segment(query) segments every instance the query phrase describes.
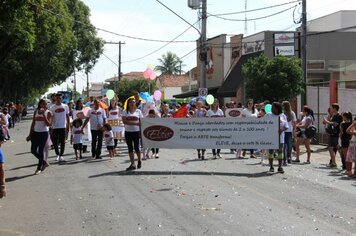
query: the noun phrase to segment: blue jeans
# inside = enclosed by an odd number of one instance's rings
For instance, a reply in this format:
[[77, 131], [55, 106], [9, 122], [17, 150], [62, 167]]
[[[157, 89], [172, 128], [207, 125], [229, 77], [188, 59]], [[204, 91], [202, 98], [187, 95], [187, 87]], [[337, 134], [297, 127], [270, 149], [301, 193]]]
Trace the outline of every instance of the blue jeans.
[[283, 149], [284, 157], [284, 162], [285, 162], [289, 159], [291, 159], [292, 145], [293, 145], [292, 143], [293, 137], [292, 132], [285, 132], [284, 143], [284, 151]]
[[37, 170], [41, 170], [42, 167], [44, 163], [44, 148], [48, 138], [48, 132], [33, 132], [31, 136], [31, 152], [38, 160]]

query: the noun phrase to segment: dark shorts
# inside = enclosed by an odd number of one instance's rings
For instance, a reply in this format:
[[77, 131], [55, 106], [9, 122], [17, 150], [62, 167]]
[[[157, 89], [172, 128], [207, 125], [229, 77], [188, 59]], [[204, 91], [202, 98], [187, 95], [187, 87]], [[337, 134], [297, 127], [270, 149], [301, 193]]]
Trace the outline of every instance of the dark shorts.
[[107, 150], [114, 150], [114, 146], [107, 146]]
[[336, 148], [338, 145], [338, 139], [340, 138], [333, 136], [329, 136], [328, 145], [328, 147], [332, 147]]
[[83, 145], [81, 144], [83, 143], [79, 143], [77, 144], [73, 144], [74, 151], [75, 150], [81, 150]]

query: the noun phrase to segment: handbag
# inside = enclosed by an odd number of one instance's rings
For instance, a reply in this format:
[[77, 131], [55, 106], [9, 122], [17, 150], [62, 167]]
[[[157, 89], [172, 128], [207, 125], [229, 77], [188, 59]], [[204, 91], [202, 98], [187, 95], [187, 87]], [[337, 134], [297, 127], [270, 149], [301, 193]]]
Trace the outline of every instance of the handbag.
[[316, 136], [317, 128], [313, 125], [309, 126], [307, 129], [306, 127], [305, 134], [308, 139], [314, 138]]

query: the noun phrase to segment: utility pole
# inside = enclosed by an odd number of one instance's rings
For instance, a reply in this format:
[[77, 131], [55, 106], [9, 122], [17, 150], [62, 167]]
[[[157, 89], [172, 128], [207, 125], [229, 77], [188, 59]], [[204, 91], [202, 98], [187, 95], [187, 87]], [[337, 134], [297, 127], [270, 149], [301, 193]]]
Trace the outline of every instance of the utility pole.
[[[119, 45], [119, 49], [118, 62], [118, 76], [117, 76], [119, 83], [121, 79], [121, 45], [126, 43], [124, 42], [118, 41], [120, 42], [105, 42], [105, 44], [115, 44]], [[116, 78], [114, 78], [114, 90], [116, 93]]]
[[74, 102], [76, 100], [76, 96], [77, 92], [76, 87], [76, 77], [75, 68], [74, 71], [74, 75], [73, 82], [74, 86], [73, 84], [74, 96]]
[[89, 78], [88, 71], [86, 71], [86, 75], [87, 89], [87, 93], [86, 91], [87, 95], [88, 100], [89, 98]]
[[306, 4], [306, 0], [302, 0], [302, 26], [301, 24], [302, 31], [302, 35], [301, 33], [302, 39], [301, 41], [302, 47], [301, 46], [302, 52], [301, 54], [302, 56], [302, 67], [303, 73], [304, 89], [304, 93], [302, 94], [301, 101], [301, 107], [303, 108], [304, 105], [307, 104], [307, 19]]
[[202, 16], [201, 14], [202, 20], [201, 30], [200, 45], [200, 62], [201, 66], [200, 71], [200, 88], [206, 88], [206, 65], [207, 55], [206, 40], [207, 42], [206, 35], [206, 31], [207, 7], [207, 0], [202, 0]]

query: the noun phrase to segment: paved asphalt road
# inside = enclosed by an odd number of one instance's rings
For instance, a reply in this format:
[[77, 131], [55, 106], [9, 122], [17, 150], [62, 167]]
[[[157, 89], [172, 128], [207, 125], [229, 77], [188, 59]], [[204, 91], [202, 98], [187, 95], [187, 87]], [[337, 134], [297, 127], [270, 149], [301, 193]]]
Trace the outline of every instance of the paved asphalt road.
[[[123, 171], [129, 166], [128, 157], [124, 144], [120, 144], [120, 155], [111, 161], [106, 157], [99, 161], [86, 159], [75, 161], [73, 151], [68, 142], [65, 153], [67, 161], [64, 165], [55, 164], [54, 151], [49, 152], [51, 165], [42, 175], [34, 176], [37, 161], [29, 152], [30, 144], [25, 142], [29, 127], [29, 121], [24, 121], [11, 130], [13, 142], [8, 142], [2, 146], [7, 157], [6, 168], [8, 197], [0, 201], [0, 235], [76, 235], [205, 235], [356, 235], [356, 180], [346, 178], [337, 170], [327, 169], [324, 164], [328, 162], [328, 154], [322, 146], [313, 146], [312, 165], [293, 165], [285, 168], [286, 174], [267, 174], [268, 166], [261, 166], [258, 159], [247, 159], [237, 160], [234, 155], [223, 151], [224, 159], [212, 160], [210, 149], [207, 156], [211, 159], [203, 161], [197, 160], [195, 150], [161, 150], [160, 158], [144, 161], [142, 169], [134, 172]], [[301, 159], [306, 160], [304, 154]]]

